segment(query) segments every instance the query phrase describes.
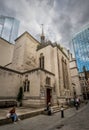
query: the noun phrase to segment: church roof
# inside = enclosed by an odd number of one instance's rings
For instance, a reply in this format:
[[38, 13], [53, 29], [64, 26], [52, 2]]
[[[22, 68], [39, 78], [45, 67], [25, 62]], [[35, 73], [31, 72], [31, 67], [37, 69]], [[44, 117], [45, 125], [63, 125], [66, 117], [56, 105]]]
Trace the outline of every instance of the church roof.
[[39, 41], [34, 38], [31, 34], [26, 31], [22, 34], [16, 39], [14, 40], [16, 41], [22, 37], [26, 34], [27, 34], [33, 39], [40, 44], [41, 44]]
[[4, 39], [5, 38], [0, 37], [0, 39], [11, 45], [15, 45], [11, 43]]
[[62, 47], [56, 43], [52, 44], [51, 41], [50, 42], [43, 44], [42, 44], [37, 47], [37, 51], [46, 47], [49, 46], [54, 47], [52, 48], [57, 47], [66, 57], [67, 58], [69, 59], [65, 52], [64, 52]]

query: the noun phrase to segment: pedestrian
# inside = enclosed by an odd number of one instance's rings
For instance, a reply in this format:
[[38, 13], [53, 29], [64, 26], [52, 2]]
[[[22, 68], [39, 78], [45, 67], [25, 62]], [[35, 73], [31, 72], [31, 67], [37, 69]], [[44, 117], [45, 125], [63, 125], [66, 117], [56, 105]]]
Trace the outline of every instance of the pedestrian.
[[48, 115], [49, 115], [53, 114], [51, 112], [51, 103], [49, 102], [47, 106]]
[[62, 104], [61, 109], [61, 118], [64, 118], [64, 108]]
[[75, 105], [77, 111], [80, 105], [80, 101], [78, 97], [75, 99]]
[[8, 112], [10, 113], [10, 117], [12, 120], [12, 122], [16, 122], [16, 121], [20, 120], [17, 115], [16, 113], [16, 109], [15, 106]]
[[78, 102], [75, 103], [76, 110], [78, 110], [79, 106]]

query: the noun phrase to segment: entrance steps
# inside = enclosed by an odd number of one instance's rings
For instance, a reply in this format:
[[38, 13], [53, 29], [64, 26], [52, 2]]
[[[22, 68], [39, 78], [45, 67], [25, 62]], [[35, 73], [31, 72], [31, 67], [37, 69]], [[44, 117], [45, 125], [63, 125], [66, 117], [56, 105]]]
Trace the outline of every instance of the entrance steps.
[[[55, 113], [60, 112], [61, 108], [61, 105], [57, 106], [53, 106], [52, 109], [53, 113]], [[68, 106], [67, 105], [63, 105], [64, 110], [68, 108]]]
[[54, 106], [56, 107], [52, 107], [52, 113], [56, 113], [60, 111], [61, 107], [62, 106]]
[[[52, 106], [51, 109], [52, 114], [59, 112], [60, 112], [61, 108], [61, 105], [57, 106]], [[48, 113], [49, 112], [45, 110], [41, 113], [47, 115]], [[64, 110], [68, 108], [68, 106], [67, 105], [63, 105]]]

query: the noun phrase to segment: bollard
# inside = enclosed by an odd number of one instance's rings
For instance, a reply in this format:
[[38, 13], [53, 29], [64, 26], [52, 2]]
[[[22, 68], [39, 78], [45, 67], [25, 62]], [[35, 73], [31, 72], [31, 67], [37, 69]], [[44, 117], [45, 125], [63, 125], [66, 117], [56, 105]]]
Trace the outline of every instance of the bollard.
[[64, 109], [62, 105], [61, 108], [61, 118], [64, 118]]

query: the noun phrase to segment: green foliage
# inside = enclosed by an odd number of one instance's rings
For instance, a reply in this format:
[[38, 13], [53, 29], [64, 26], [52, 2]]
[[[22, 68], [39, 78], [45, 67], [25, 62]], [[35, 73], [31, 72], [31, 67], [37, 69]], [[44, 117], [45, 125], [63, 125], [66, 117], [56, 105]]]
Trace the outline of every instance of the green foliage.
[[20, 86], [19, 91], [17, 97], [17, 101], [22, 102], [23, 96], [23, 88], [21, 87]]
[[42, 44], [37, 46], [37, 50], [38, 50], [48, 45], [46, 44]]

